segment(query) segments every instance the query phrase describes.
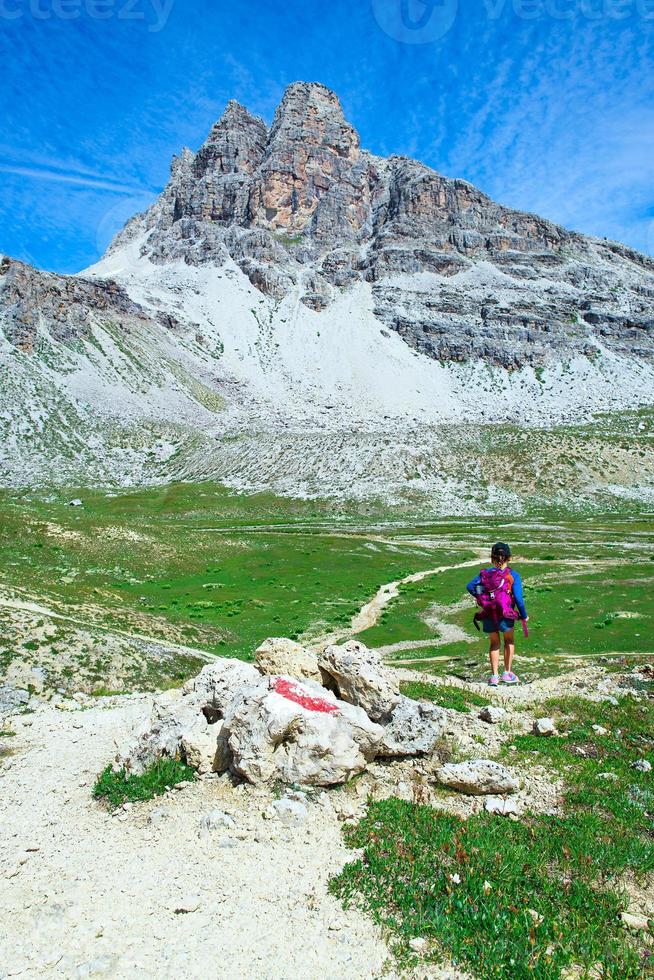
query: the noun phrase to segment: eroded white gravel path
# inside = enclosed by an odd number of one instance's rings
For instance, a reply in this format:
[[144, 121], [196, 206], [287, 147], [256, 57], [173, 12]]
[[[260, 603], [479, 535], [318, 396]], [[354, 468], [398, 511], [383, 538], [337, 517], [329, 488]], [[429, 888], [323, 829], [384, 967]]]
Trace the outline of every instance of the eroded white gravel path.
[[[310, 804], [308, 820], [293, 829], [261, 815], [271, 800], [248, 787], [234, 788], [227, 777], [201, 781], [113, 817], [90, 797], [96, 775], [114, 754], [114, 739], [121, 739], [135, 721], [149, 712], [150, 696], [138, 696], [71, 713], [48, 707], [13, 721], [17, 737], [3, 739], [0, 748], [14, 751], [0, 763], [0, 977], [207, 978], [369, 978], [379, 976], [389, 953], [372, 921], [355, 911], [346, 912], [327, 891], [328, 879], [354, 856], [344, 846], [334, 804], [343, 794], [332, 793], [324, 804]], [[216, 807], [234, 816], [235, 827], [200, 833], [199, 818]], [[182, 904], [197, 906], [193, 912], [175, 913]]]

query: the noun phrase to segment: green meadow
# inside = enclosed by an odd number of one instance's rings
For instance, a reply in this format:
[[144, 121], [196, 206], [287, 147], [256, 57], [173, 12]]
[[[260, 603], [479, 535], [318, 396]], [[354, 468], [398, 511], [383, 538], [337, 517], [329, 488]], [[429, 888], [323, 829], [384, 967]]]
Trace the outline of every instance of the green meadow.
[[[0, 639], [0, 667], [6, 672], [17, 659], [36, 666], [47, 661], [50, 671], [69, 630], [83, 630], [88, 682], [102, 690], [107, 673], [120, 690], [177, 683], [199, 666], [192, 652], [248, 658], [267, 635], [283, 635], [307, 641], [356, 636], [394, 663], [410, 665], [428, 673], [452, 673], [474, 680], [485, 676], [486, 641], [472, 626], [473, 607], [464, 586], [479, 568], [493, 540], [509, 540], [523, 578], [530, 617], [530, 639], [518, 638], [517, 668], [527, 680], [597, 658], [629, 658], [650, 652], [654, 601], [650, 587], [654, 570], [654, 530], [647, 516], [592, 517], [569, 520], [430, 519], [428, 515], [393, 511], [374, 503], [349, 506], [255, 495], [233, 495], [218, 485], [175, 485], [114, 494], [80, 489], [48, 494], [5, 492], [0, 493], [0, 617], [7, 626]], [[176, 644], [177, 668], [143, 670], [130, 665], [113, 669], [101, 655], [107, 636], [140, 643], [143, 659], [156, 658], [147, 644]], [[352, 620], [382, 585], [418, 574], [425, 577], [399, 585], [397, 594], [366, 629], [352, 630]], [[75, 665], [69, 665], [57, 681], [75, 686]], [[69, 506], [79, 496], [82, 506]]]

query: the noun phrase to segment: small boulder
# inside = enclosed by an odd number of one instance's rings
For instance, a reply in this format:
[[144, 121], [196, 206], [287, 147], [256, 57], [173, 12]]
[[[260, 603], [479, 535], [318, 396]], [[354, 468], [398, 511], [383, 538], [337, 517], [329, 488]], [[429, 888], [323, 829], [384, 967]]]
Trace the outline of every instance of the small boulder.
[[644, 914], [638, 913], [631, 913], [627, 911], [623, 911], [620, 916], [623, 925], [628, 929], [632, 931], [646, 931], [649, 929], [650, 921]]
[[435, 771], [436, 779], [442, 784], [467, 794], [474, 795], [499, 794], [516, 792], [519, 788], [518, 780], [507, 768], [492, 760], [480, 759], [457, 763], [447, 763]]
[[179, 690], [171, 690], [158, 697], [154, 702], [150, 718], [136, 733], [134, 737], [118, 750], [113, 765], [114, 770], [124, 769], [131, 774], [139, 774], [163, 757], [177, 758], [181, 753], [181, 744], [183, 735], [194, 731], [202, 720], [200, 714], [200, 704], [193, 698], [183, 696]]
[[491, 724], [499, 724], [506, 716], [506, 710], [500, 706], [490, 705], [482, 707], [478, 715], [479, 719]]
[[540, 736], [549, 736], [555, 734], [556, 730], [555, 724], [552, 718], [546, 717], [538, 718], [534, 720], [532, 728], [532, 734]]
[[286, 638], [271, 637], [266, 639], [255, 652], [255, 659], [256, 665], [261, 674], [274, 676], [279, 675], [288, 675], [301, 679], [307, 679], [322, 684], [322, 676], [319, 668], [317, 655], [294, 641]]
[[200, 714], [196, 725], [190, 730], [183, 733], [181, 739], [181, 751], [188, 765], [196, 769], [201, 774], [216, 771], [221, 771], [221, 757], [218, 753], [217, 744], [222, 725], [220, 721], [214, 724], [207, 724], [205, 718]]
[[185, 683], [183, 690], [186, 695], [193, 695], [195, 701], [199, 702], [207, 718], [211, 722], [223, 717], [227, 709], [241, 693], [244, 688], [259, 683], [260, 675], [254, 666], [234, 658], [219, 659], [204, 666], [198, 675]]
[[155, 700], [150, 718], [127, 744], [119, 750], [114, 762], [114, 769], [125, 768], [129, 773], [139, 774], [162, 757], [184, 757], [190, 765], [199, 767], [201, 772], [222, 771], [228, 764], [220, 737], [222, 727], [216, 723], [241, 700], [245, 692], [262, 679], [254, 666], [235, 659], [220, 659], [205, 665], [197, 676], [186, 683], [182, 690], [172, 690], [164, 693]]
[[379, 655], [358, 641], [351, 640], [342, 645], [330, 645], [323, 652], [319, 661], [319, 666], [335, 684], [339, 696], [342, 700], [359, 707], [375, 722], [388, 722], [400, 700], [400, 692], [396, 676], [382, 665]]
[[484, 803], [484, 809], [488, 812], [505, 816], [518, 815], [518, 806], [514, 800], [496, 796], [488, 796]]
[[447, 722], [446, 712], [441, 707], [425, 702], [419, 702], [401, 695], [400, 700], [394, 709], [389, 722], [384, 725], [384, 733], [378, 755], [390, 757], [422, 755], [431, 752], [446, 728]]
[[308, 813], [307, 807], [304, 803], [297, 800], [286, 798], [273, 801], [271, 805], [273, 815], [285, 825], [298, 825], [302, 823], [307, 819]]
[[250, 689], [225, 719], [223, 730], [232, 759], [231, 768], [255, 785], [277, 781], [303, 785], [332, 785], [344, 782], [365, 769], [367, 765], [377, 754], [384, 730], [372, 722], [362, 709], [343, 701], [311, 681], [300, 682], [290, 677], [262, 677], [255, 688]]
[[652, 771], [652, 764], [648, 760], [644, 759], [638, 759], [631, 763], [631, 768], [641, 772], [647, 773]]
[[235, 821], [230, 815], [219, 809], [214, 809], [200, 818], [199, 825], [201, 831], [210, 831], [227, 828], [230, 829], [235, 827]]

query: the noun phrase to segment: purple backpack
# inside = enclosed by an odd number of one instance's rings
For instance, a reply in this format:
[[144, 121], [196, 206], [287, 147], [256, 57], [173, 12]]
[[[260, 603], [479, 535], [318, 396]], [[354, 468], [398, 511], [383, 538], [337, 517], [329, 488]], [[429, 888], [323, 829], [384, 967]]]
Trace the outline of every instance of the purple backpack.
[[513, 580], [509, 568], [503, 569], [494, 568], [482, 570], [480, 574], [480, 584], [477, 588], [476, 599], [481, 611], [476, 614], [476, 618], [491, 620], [497, 622], [502, 619], [513, 620], [517, 618], [514, 606], [512, 587]]

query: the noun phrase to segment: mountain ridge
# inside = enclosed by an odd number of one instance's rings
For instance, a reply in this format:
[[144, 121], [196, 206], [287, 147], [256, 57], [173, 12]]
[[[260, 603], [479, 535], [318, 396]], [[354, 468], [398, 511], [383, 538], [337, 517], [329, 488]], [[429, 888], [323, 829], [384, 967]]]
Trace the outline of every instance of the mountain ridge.
[[[465, 361], [478, 356], [504, 367], [545, 364], [552, 355], [596, 355], [598, 323], [601, 319], [603, 344], [622, 350], [626, 338], [640, 356], [654, 352], [654, 261], [626, 247], [581, 235], [538, 216], [500, 206], [467, 181], [445, 177], [420, 162], [402, 156], [378, 157], [361, 148], [358, 134], [344, 118], [337, 96], [319, 83], [295, 83], [287, 88], [270, 128], [241, 105], [231, 102], [196, 154], [187, 149], [174, 159], [169, 183], [157, 202], [116, 237], [108, 254], [133, 240], [135, 234], [148, 233], [142, 254], [157, 264], [181, 258], [188, 264], [221, 263], [228, 254], [256, 287], [277, 301], [297, 289], [302, 303], [317, 311], [328, 308], [338, 290], [366, 280], [372, 284], [376, 315], [413, 347], [438, 360]], [[502, 305], [487, 287], [467, 297], [453, 295], [447, 282], [481, 261], [487, 261], [505, 277], [502, 284], [510, 294]], [[395, 289], [393, 276], [437, 275], [441, 281], [426, 299], [421, 290]], [[623, 293], [621, 303], [609, 290]]]

